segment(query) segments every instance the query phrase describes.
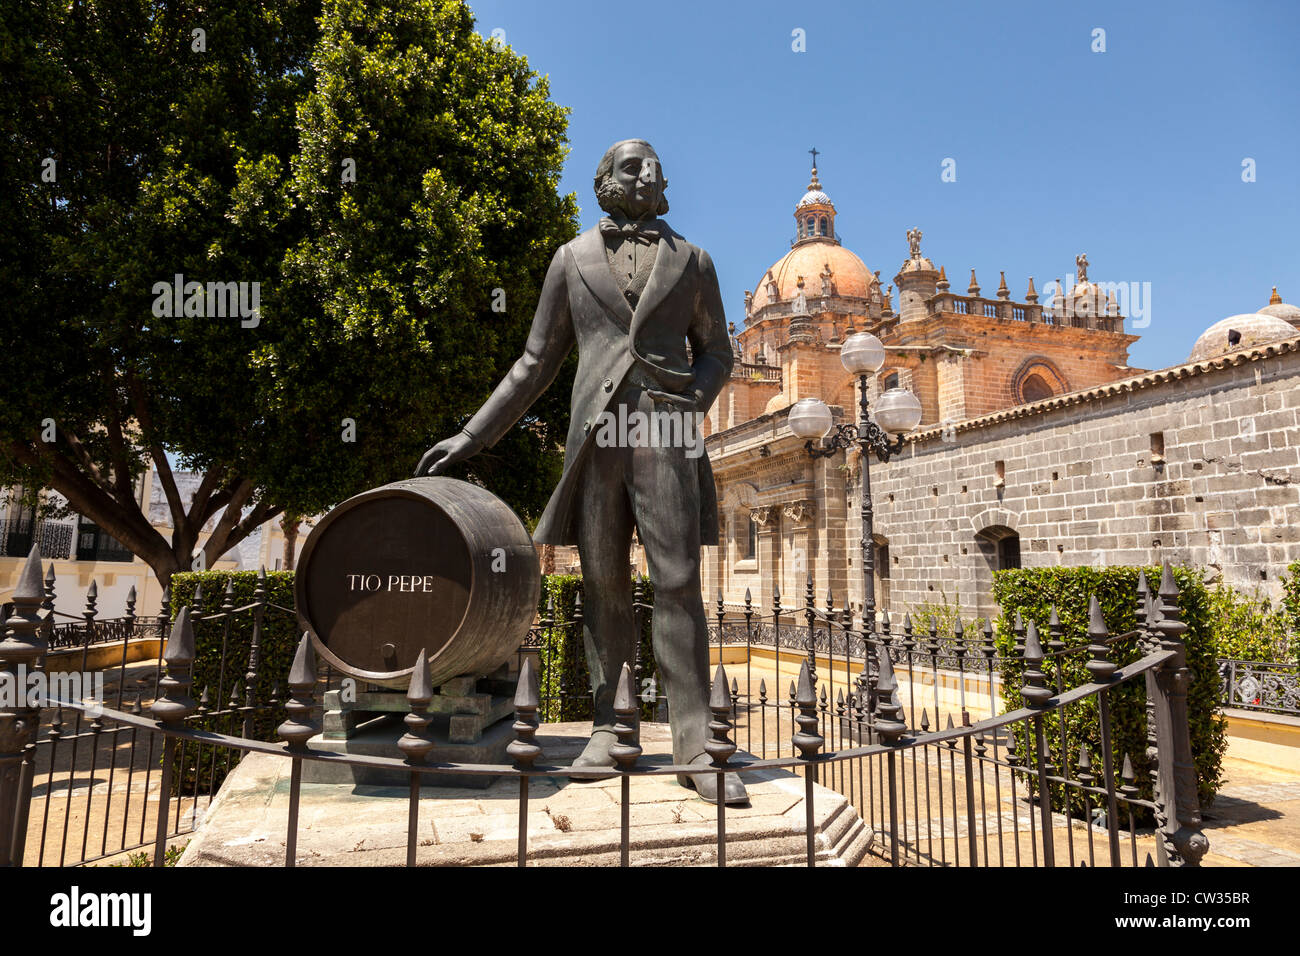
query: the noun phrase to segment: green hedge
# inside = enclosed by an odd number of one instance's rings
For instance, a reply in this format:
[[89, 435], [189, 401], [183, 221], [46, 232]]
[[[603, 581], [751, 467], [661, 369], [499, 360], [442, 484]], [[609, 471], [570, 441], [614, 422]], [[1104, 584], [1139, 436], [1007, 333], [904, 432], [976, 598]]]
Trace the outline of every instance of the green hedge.
[[[1090, 595], [1096, 594], [1111, 634], [1134, 630], [1138, 570], [1145, 570], [1151, 589], [1158, 588], [1160, 568], [1106, 567], [1009, 569], [994, 573], [994, 597], [1003, 612], [994, 629], [1001, 654], [1008, 654], [1014, 640], [1012, 625], [1018, 611], [1026, 624], [1033, 620], [1046, 649], [1050, 611], [1055, 604], [1063, 630], [1062, 639], [1071, 647], [1088, 643], [1086, 635]], [[1182, 619], [1188, 626], [1184, 634], [1188, 663], [1193, 675], [1188, 697], [1189, 724], [1201, 804], [1209, 806], [1222, 782], [1221, 765], [1226, 746], [1226, 720], [1218, 713], [1220, 689], [1216, 663], [1217, 653], [1211, 626], [1211, 597], [1198, 571], [1176, 567], [1173, 573], [1180, 592], [1178, 601]], [[1152, 798], [1146, 747], [1145, 680], [1135, 678], [1110, 691], [1114, 766], [1118, 773], [1125, 755], [1131, 759], [1143, 798]], [[1095, 774], [1101, 774], [1100, 735], [1097, 698], [1091, 697], [1070, 706], [1066, 722], [1070, 767], [1075, 766], [1081, 741], [1087, 745]], [[1003, 666], [1003, 700], [1008, 711], [1023, 706], [1021, 694], [1023, 664], [1012, 659]], [[1090, 681], [1085, 666], [1088, 654], [1078, 653], [1065, 657], [1062, 687], [1069, 689]], [[1139, 659], [1136, 638], [1112, 644], [1112, 658], [1120, 667]], [[1055, 712], [1043, 723], [1054, 760], [1059, 760], [1060, 721]], [[1049, 661], [1044, 667], [1049, 686], [1056, 687], [1056, 665]], [[1081, 800], [1076, 797], [1075, 810], [1083, 809]], [[1027, 730], [1020, 729], [1023, 748]]]
[[[211, 571], [175, 573], [171, 580], [170, 618], [184, 605], [202, 613], [195, 625], [196, 658], [193, 669], [192, 694], [197, 701], [206, 689], [211, 710], [226, 710], [236, 688], [242, 705], [253, 630], [252, 610], [232, 615], [223, 661], [224, 620], [204, 620], [204, 616], [220, 613], [228, 581], [232, 587], [231, 603], [235, 609], [252, 603], [258, 577], [257, 571]], [[263, 705], [276, 694], [282, 706], [265, 708], [254, 717], [252, 737], [259, 740], [279, 741], [276, 729], [285, 716], [282, 704], [288, 692], [285, 682], [300, 636], [295, 615], [267, 607], [259, 637], [259, 658], [253, 700]], [[178, 748], [174, 781], [185, 794], [214, 792], [236, 760], [226, 750]], [[292, 609], [294, 572], [267, 572], [266, 590], [271, 603]], [[195, 719], [190, 723], [205, 729], [243, 736], [242, 717], [232, 715]], [[199, 584], [202, 588], [200, 602], [193, 600]]]
[[[232, 604], [236, 608], [251, 604], [258, 577], [257, 571], [210, 571], [177, 573], [171, 579], [171, 608], [189, 607], [203, 615], [195, 624], [196, 658], [193, 670], [193, 692], [196, 699], [208, 689], [211, 709], [226, 709], [234, 687], [238, 687], [242, 704], [253, 630], [253, 612], [249, 610], [232, 616], [225, 652], [225, 664], [222, 668], [224, 624], [222, 620], [205, 620], [208, 615], [219, 613], [224, 602], [227, 583], [232, 585]], [[301, 636], [295, 615], [269, 607], [265, 612], [259, 638], [259, 660], [253, 700], [265, 703], [276, 690], [282, 701], [287, 693], [285, 681]], [[271, 603], [290, 608], [294, 606], [294, 573], [287, 571], [267, 572], [266, 589]], [[283, 713], [264, 717], [255, 722], [255, 739], [278, 740], [274, 729], [283, 719]], [[193, 594], [201, 583], [203, 599], [196, 605]]]
[[[539, 718], [542, 722], [580, 721], [592, 719], [592, 702], [590, 690], [590, 676], [581, 629], [572, 626], [575, 601], [582, 579], [580, 575], [558, 575], [544, 575], [538, 608], [539, 621], [547, 618], [549, 604], [553, 598], [553, 625], [542, 631], [543, 642], [539, 650], [537, 666], [542, 702]], [[641, 685], [633, 691], [642, 697], [641, 713], [642, 719], [651, 719], [654, 709], [654, 693], [663, 693], [653, 655], [651, 636], [652, 613], [642, 614], [640, 647], [641, 661]], [[646, 603], [653, 604], [653, 588], [646, 577], [640, 577]]]
[[1245, 595], [1220, 582], [1210, 594], [1210, 618], [1217, 658], [1291, 664], [1293, 651], [1287, 612], [1283, 609], [1274, 609], [1268, 599], [1257, 595]]
[[1286, 574], [1282, 577], [1283, 588], [1282, 611], [1286, 618], [1290, 633], [1291, 649], [1296, 663], [1300, 665], [1300, 560], [1289, 565]]

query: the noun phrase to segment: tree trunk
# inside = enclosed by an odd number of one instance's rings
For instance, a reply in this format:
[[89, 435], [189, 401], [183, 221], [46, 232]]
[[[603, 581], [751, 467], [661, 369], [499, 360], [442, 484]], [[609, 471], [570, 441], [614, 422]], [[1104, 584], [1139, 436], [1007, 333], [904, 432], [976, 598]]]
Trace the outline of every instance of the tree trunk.
[[555, 546], [550, 544], [543, 544], [541, 554], [541, 573], [544, 575], [551, 575], [555, 573]]
[[295, 554], [300, 520], [300, 516], [286, 512], [280, 523], [284, 538], [284, 545], [282, 565], [283, 570], [293, 571], [295, 567]]

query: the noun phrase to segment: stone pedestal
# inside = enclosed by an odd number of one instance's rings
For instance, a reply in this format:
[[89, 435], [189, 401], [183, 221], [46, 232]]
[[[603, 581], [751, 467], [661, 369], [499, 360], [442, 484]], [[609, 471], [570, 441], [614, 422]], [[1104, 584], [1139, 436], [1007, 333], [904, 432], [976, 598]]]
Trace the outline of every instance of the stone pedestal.
[[[447, 762], [493, 764], [510, 764], [506, 749], [513, 736], [510, 728], [513, 712], [514, 676], [507, 665], [490, 677], [461, 676], [444, 683], [435, 692], [428, 711], [432, 718], [428, 730], [436, 744], [426, 760], [431, 763]], [[401, 718], [411, 710], [404, 692], [372, 688], [350, 695], [336, 689], [324, 694], [323, 732], [308, 742], [312, 748], [340, 753], [401, 758], [397, 740], [406, 732]], [[408, 778], [405, 773], [313, 761], [303, 762], [304, 782], [404, 787]], [[485, 788], [491, 783], [491, 778], [475, 776], [424, 775], [422, 787]]]
[[[406, 859], [408, 792], [405, 780], [399, 787], [381, 787], [305, 784], [301, 790], [298, 866], [404, 866]], [[229, 775], [179, 862], [181, 866], [282, 866], [284, 860], [290, 764], [283, 756], [249, 753]], [[620, 780], [584, 782], [538, 776], [531, 781], [528, 828], [530, 866], [619, 866]], [[420, 796], [417, 866], [514, 865], [517, 859], [518, 781], [503, 777], [486, 790], [429, 789]], [[631, 864], [646, 866], [708, 866], [716, 864], [716, 809], [671, 776], [639, 778], [631, 782]], [[750, 797], [749, 806], [726, 808], [728, 865], [806, 865], [804, 780], [785, 770], [764, 770], [742, 775]], [[874, 835], [843, 795], [816, 784], [813, 827], [818, 866], [886, 865], [885, 859], [868, 854]], [[548, 762], [564, 764], [576, 757], [588, 739], [589, 723], [543, 725], [537, 736]], [[668, 724], [640, 724], [643, 764], [671, 762], [671, 739]]]

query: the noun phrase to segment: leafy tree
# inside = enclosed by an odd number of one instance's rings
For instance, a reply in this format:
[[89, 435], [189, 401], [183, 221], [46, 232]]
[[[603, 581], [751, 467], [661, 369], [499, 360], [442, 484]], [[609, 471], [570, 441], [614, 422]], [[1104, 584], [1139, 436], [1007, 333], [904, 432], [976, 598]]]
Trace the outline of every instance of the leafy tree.
[[[263, 523], [282, 513], [315, 514], [359, 490], [409, 475], [424, 448], [458, 429], [521, 352], [534, 302], [553, 250], [576, 233], [575, 199], [557, 195], [567, 116], [523, 58], [476, 35], [466, 6], [437, 0], [156, 3], [143, 0], [32, 0], [0, 11], [0, 184], [0, 292], [8, 302], [0, 337], [9, 370], [0, 383], [0, 484], [51, 488], [151, 565], [162, 581], [191, 564], [205, 523], [216, 522], [201, 551], [207, 566]], [[560, 381], [496, 450], [461, 468], [534, 521], [560, 470], [559, 446], [567, 427], [567, 390]], [[180, 274], [187, 283], [258, 282], [260, 313], [222, 318], [166, 314], [170, 299], [154, 287]], [[157, 470], [174, 528], [170, 541], [151, 526], [137, 496], [137, 479], [151, 465]], [[203, 477], [187, 509], [169, 457]]]

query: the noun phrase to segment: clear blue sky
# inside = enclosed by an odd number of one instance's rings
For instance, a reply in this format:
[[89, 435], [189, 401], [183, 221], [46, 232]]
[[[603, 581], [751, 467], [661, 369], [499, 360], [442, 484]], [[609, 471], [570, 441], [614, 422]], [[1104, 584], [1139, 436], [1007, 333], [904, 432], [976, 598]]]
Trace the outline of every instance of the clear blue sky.
[[[986, 296], [996, 289], [1000, 269], [1019, 299], [1031, 274], [1039, 287], [1073, 273], [1075, 253], [1087, 252], [1092, 280], [1151, 283], [1150, 323], [1131, 352], [1131, 365], [1156, 368], [1182, 362], [1198, 334], [1218, 318], [1263, 307], [1275, 283], [1286, 302], [1300, 303], [1300, 2], [1179, 3], [719, 2], [588, 3], [481, 0], [471, 3], [483, 36], [501, 28], [510, 46], [550, 79], [552, 99], [569, 107], [571, 152], [561, 187], [578, 195], [584, 229], [600, 218], [590, 184], [594, 167], [608, 144], [624, 137], [648, 138], [663, 159], [674, 228], [714, 255], [729, 319], [742, 324], [743, 295], [790, 246], [793, 206], [807, 185], [811, 146], [818, 148], [822, 184], [835, 203], [843, 241], [888, 283], [905, 257], [907, 228], [922, 228], [924, 253], [946, 268], [954, 289], [964, 292], [973, 266]], [[956, 159], [956, 182], [941, 182], [941, 162]], [[805, 30], [807, 52], [792, 52], [794, 29]], [[1242, 182], [1242, 161], [1255, 160], [1256, 182]], [[1091, 51], [1096, 28], [1105, 30], [1105, 53]]]

